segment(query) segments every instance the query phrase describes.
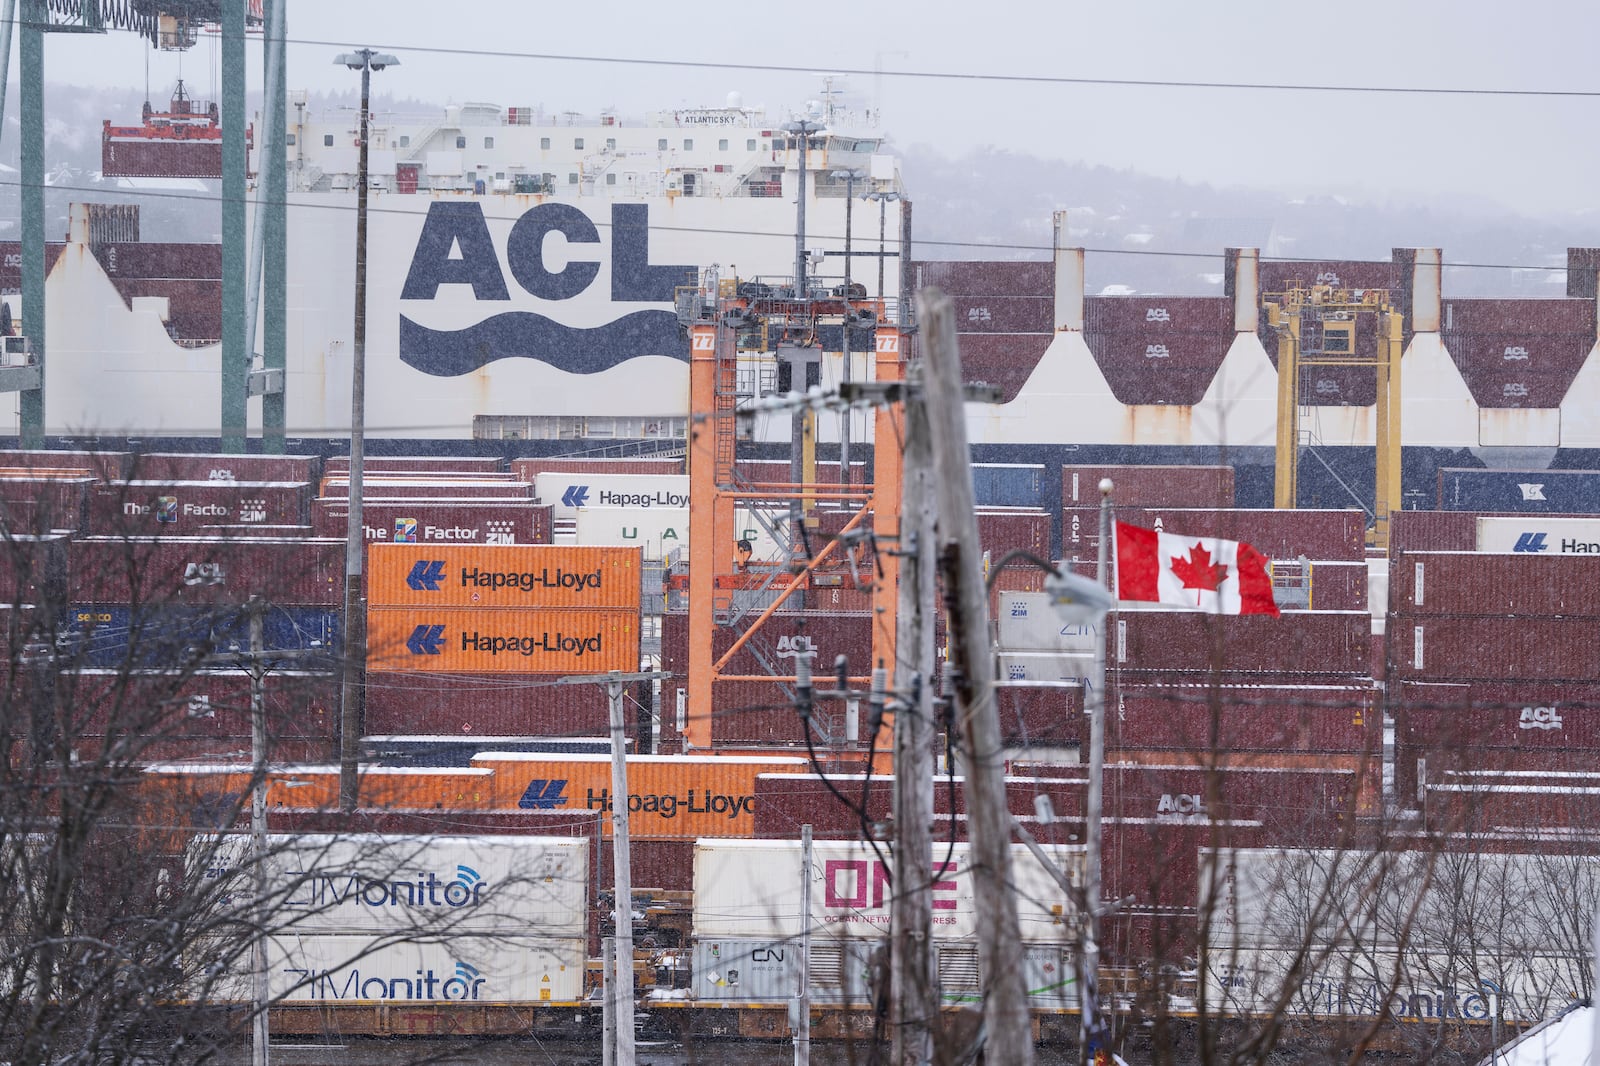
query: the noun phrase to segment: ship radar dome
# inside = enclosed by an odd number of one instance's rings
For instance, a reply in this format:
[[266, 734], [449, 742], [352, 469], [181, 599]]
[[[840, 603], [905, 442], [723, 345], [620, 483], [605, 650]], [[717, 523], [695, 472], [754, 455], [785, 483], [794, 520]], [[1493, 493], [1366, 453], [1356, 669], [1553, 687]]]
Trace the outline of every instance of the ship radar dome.
[[726, 101], [726, 107], [729, 109], [741, 109], [743, 105], [743, 100], [742, 93], [737, 90], [727, 92]]

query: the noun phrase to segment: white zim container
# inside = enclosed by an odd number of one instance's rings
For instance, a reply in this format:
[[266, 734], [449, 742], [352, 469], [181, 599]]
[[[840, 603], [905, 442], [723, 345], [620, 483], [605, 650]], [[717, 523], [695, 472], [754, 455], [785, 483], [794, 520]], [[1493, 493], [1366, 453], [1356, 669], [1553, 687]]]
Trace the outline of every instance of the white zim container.
[[[485, 1005], [574, 1003], [582, 999], [586, 953], [583, 938], [460, 935], [443, 941], [407, 941], [347, 935], [292, 935], [272, 938], [267, 944], [271, 997], [289, 1002], [447, 1004]], [[247, 948], [224, 955], [227, 974], [212, 987], [209, 998], [223, 1003], [250, 999], [249, 952]]]
[[585, 839], [510, 835], [396, 836], [365, 834], [271, 835], [265, 865], [279, 929], [300, 933], [371, 934], [433, 936], [510, 931], [550, 937], [583, 937], [586, 931], [589, 842]]
[[1093, 653], [1096, 629], [1092, 624], [1062, 621], [1058, 610], [1051, 606], [1049, 594], [1041, 592], [1001, 592], [997, 614], [998, 646], [1005, 651]]
[[1038, 651], [1030, 652], [1002, 651], [999, 656], [998, 679], [1002, 682], [1019, 683], [1061, 683], [1084, 684], [1092, 677], [1094, 660], [1093, 652], [1056, 652]]
[[[695, 842], [693, 927], [696, 938], [780, 938], [797, 936], [802, 930], [801, 898], [802, 852], [798, 840], [725, 840], [704, 838]], [[868, 843], [827, 841], [813, 844], [811, 932], [824, 937], [876, 937], [888, 934], [892, 891], [885, 867]], [[1027, 942], [1068, 941], [1076, 938], [1077, 922], [1065, 892], [1025, 847], [1012, 848], [1012, 865], [1022, 938]], [[933, 936], [940, 941], [975, 936], [977, 905], [968, 865], [969, 846], [955, 844], [951, 865], [933, 884]], [[1082, 849], [1047, 845], [1046, 851], [1074, 883], [1081, 873]], [[942, 862], [951, 846], [935, 841], [934, 863]]]

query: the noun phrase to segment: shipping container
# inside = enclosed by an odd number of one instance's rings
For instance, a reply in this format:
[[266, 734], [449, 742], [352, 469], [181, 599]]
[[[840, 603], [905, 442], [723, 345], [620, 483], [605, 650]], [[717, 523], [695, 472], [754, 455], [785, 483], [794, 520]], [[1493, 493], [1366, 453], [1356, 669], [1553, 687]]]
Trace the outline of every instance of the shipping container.
[[[272, 920], [292, 928], [297, 936], [323, 934], [406, 935], [448, 934], [452, 940], [467, 934], [499, 933], [509, 929], [537, 929], [542, 937], [584, 938], [588, 923], [589, 841], [580, 838], [449, 834], [418, 836], [359, 834], [276, 834], [269, 835], [262, 866], [269, 898], [280, 901]], [[248, 838], [241, 835], [224, 842], [210, 861], [238, 862], [247, 858]]]
[[1391, 511], [1389, 533], [1389, 553], [1391, 557], [1414, 551], [1470, 551], [1476, 548], [1476, 523], [1479, 516], [1469, 512], [1434, 510], [1408, 510]]
[[1600, 619], [1590, 618], [1428, 616], [1392, 613], [1386, 625], [1389, 638], [1389, 677], [1400, 680], [1458, 680], [1593, 681], [1600, 677]]
[[428, 607], [469, 607], [475, 610], [512, 609], [535, 611], [570, 608], [639, 611], [641, 584], [641, 557], [639, 548], [541, 545], [448, 545], [372, 544], [368, 550], [368, 603], [375, 608]]
[[1031, 508], [1040, 507], [1044, 502], [1042, 496], [1046, 468], [1041, 464], [971, 463], [975, 503], [980, 507], [1018, 507]]
[[1476, 550], [1480, 552], [1600, 556], [1600, 519], [1530, 517], [1512, 518], [1479, 516], [1476, 521], [1477, 531]]
[[[64, 630], [56, 646], [57, 661], [77, 667], [133, 669], [189, 668], [227, 656], [238, 656], [252, 652], [249, 608], [233, 604], [154, 603], [138, 605], [72, 603], [66, 608]], [[331, 669], [340, 652], [341, 612], [329, 608], [269, 605], [264, 609], [262, 650], [271, 654], [259, 661], [268, 668]]]
[[998, 656], [998, 679], [1003, 682], [1017, 684], [1062, 684], [1074, 687], [1090, 685], [1094, 670], [1094, 653], [1066, 651], [1016, 651], [1004, 650]]
[[1119, 610], [1111, 623], [1108, 661], [1121, 671], [1158, 672], [1228, 672], [1244, 674], [1302, 673], [1365, 676], [1370, 662], [1371, 617], [1366, 611], [1284, 611], [1278, 618], [1262, 615], [1221, 616], [1195, 612]]
[[1463, 759], [1482, 759], [1499, 750], [1587, 753], [1600, 751], [1600, 683], [1541, 683], [1503, 680], [1475, 682], [1401, 682], [1395, 703], [1396, 741], [1427, 750], [1462, 753]]
[[[1007, 509], [980, 507], [976, 513], [980, 547], [995, 563], [1008, 551], [1019, 550], [1028, 552], [1046, 561], [1051, 553], [1051, 517], [1047, 512], [1031, 508]], [[1024, 570], [1032, 568], [1033, 564], [1023, 561], [1013, 561], [1010, 566]]]
[[224, 603], [243, 604], [256, 595], [271, 605], [338, 607], [344, 602], [344, 543], [329, 539], [240, 539], [214, 536], [176, 537], [94, 537], [75, 540], [69, 546], [70, 579], [68, 586], [71, 601], [81, 603], [122, 603], [147, 605]]
[[[801, 772], [810, 766], [806, 759], [746, 758], [735, 756], [659, 756], [637, 755], [627, 757], [629, 833], [637, 839], [688, 839], [704, 836], [749, 837], [754, 827], [755, 779], [761, 773]], [[611, 805], [612, 767], [610, 756], [503, 753], [483, 753], [473, 759], [473, 766], [494, 771], [500, 806], [513, 808], [607, 810]]]
[[68, 533], [42, 534], [10, 533], [0, 545], [0, 604], [10, 605], [27, 604], [47, 605], [60, 603], [66, 592], [71, 540]]
[[[689, 509], [685, 507], [589, 507], [573, 512], [574, 543], [581, 546], [634, 546], [642, 550], [644, 559], [665, 560], [675, 551], [686, 551], [689, 544]], [[787, 504], [783, 509], [769, 508], [756, 510], [737, 508], [734, 513], [733, 540], [749, 542], [751, 548], [750, 561], [759, 563], [787, 562], [789, 557]], [[824, 535], [813, 534], [820, 541]]]
[[91, 519], [90, 505], [93, 492], [99, 483], [95, 479], [75, 476], [43, 477], [0, 476], [0, 530], [13, 534], [45, 534], [53, 530], [77, 531], [87, 527]]
[[[364, 495], [362, 519], [367, 543], [476, 545], [549, 544], [551, 536], [551, 508], [527, 500], [434, 499], [386, 500]], [[349, 500], [344, 497], [312, 501], [312, 524], [317, 536], [345, 539], [348, 533]]]
[[[84, 669], [61, 673], [54, 682], [57, 704], [69, 708], [71, 732], [82, 738], [129, 738], [132, 745], [179, 736], [212, 736], [240, 742], [249, 751], [252, 723], [252, 676], [246, 669], [206, 669], [197, 671]], [[339, 705], [339, 676], [329, 671], [271, 670], [261, 676], [263, 709], [269, 741], [304, 738], [330, 740], [335, 736]]]
[[[693, 928], [696, 939], [797, 937], [802, 930], [801, 895], [803, 875], [812, 881], [810, 925], [814, 936], [880, 938], [887, 932], [892, 895], [886, 850], [861, 841], [817, 841], [813, 846], [811, 872], [805, 873], [800, 842], [791, 840], [706, 840], [696, 843]], [[1012, 881], [1017, 902], [1021, 937], [1025, 942], [1070, 941], [1077, 935], [1074, 908], [1060, 885], [1025, 846], [1011, 845]], [[966, 845], [956, 844], [949, 864], [933, 871], [934, 938], [941, 941], [969, 938], [976, 934], [978, 904]], [[1074, 882], [1081, 876], [1082, 848], [1044, 846], [1045, 855]], [[943, 855], [936, 847], [935, 864]]]
[[487, 673], [519, 674], [538, 673], [590, 674], [640, 669], [639, 616], [638, 609], [584, 610], [562, 609], [543, 610], [398, 607], [370, 609], [367, 618], [367, 668], [370, 672]]
[[1600, 557], [1563, 555], [1507, 554], [1466, 551], [1462, 552], [1411, 552], [1392, 563], [1389, 584], [1391, 615], [1428, 616], [1562, 616], [1570, 618], [1600, 618], [1600, 601], [1592, 594], [1596, 581], [1600, 579]]
[[278, 482], [309, 483], [315, 479], [319, 462], [316, 456], [306, 455], [148, 453], [141, 453], [133, 460], [131, 478], [137, 481], [177, 483], [203, 481]]
[[1440, 468], [1438, 506], [1441, 510], [1460, 511], [1532, 513], [1600, 514], [1600, 471], [1578, 470], [1511, 470], [1460, 468]]
[[1380, 717], [1374, 688], [1277, 685], [1247, 686], [1145, 686], [1123, 683], [1116, 687], [1107, 720], [1108, 749], [1169, 749], [1200, 753], [1283, 752], [1338, 753], [1376, 753], [1381, 750]]
[[[556, 684], [562, 674], [380, 672], [369, 677], [366, 687], [365, 728], [377, 734], [445, 734], [465, 740], [475, 736], [539, 736], [598, 735], [609, 731], [609, 700], [603, 676], [597, 675], [595, 684]], [[649, 683], [627, 683], [625, 700], [631, 720], [637, 721], [642, 695], [648, 709]]]
[[132, 467], [133, 454], [124, 452], [36, 450], [0, 449], [0, 469], [11, 471], [25, 471], [43, 473], [53, 471], [70, 471], [95, 480], [119, 480], [127, 478]]
[[[469, 472], [475, 475], [504, 472], [505, 462], [497, 456], [394, 456], [365, 454], [363, 458], [362, 472], [391, 474], [396, 473]], [[348, 455], [329, 456], [324, 462], [324, 470], [326, 474], [347, 473], [350, 469], [350, 459]], [[519, 480], [532, 480], [524, 477]]]
[[[736, 480], [743, 485], [785, 485], [793, 483], [789, 460], [764, 460], [738, 459], [735, 464]], [[821, 460], [815, 463], [815, 484], [836, 485], [840, 483], [840, 464], [836, 461]], [[863, 461], [851, 461], [851, 484], [859, 486], [872, 484], [871, 465]]]
[[[498, 802], [495, 771], [480, 767], [451, 768], [361, 766], [359, 771], [357, 806], [376, 810], [411, 811], [423, 810], [472, 811], [511, 806]], [[141, 791], [148, 801], [167, 804], [180, 825], [215, 822], [215, 812], [248, 810], [252, 780], [248, 762], [225, 764], [164, 764], [147, 767], [141, 777]], [[273, 766], [267, 774], [267, 805], [274, 810], [340, 811], [340, 766], [326, 764]]]
[[[374, 1002], [393, 1006], [435, 1004], [482, 1006], [509, 1004], [576, 1006], [584, 999], [585, 939], [496, 934], [465, 935], [432, 942], [425, 938], [395, 942], [392, 937], [326, 934], [294, 935], [286, 931], [267, 939], [270, 996], [285, 1004], [316, 1002], [330, 1007]], [[249, 952], [232, 943], [221, 944], [197, 961], [196, 972], [213, 972], [217, 959], [227, 963], [210, 998], [215, 1001], [250, 1000]]]
[[1087, 742], [1088, 726], [1083, 713], [1085, 694], [1084, 687], [1055, 685], [1041, 686], [1002, 681], [995, 688], [995, 701], [999, 718], [1001, 743], [1008, 748], [1029, 748], [1060, 749], [1080, 746]]
[[266, 539], [305, 540], [316, 536], [311, 525], [241, 525], [222, 524], [201, 526], [196, 535], [224, 539]]
[[655, 507], [684, 508], [690, 506], [688, 475], [656, 475], [565, 473], [540, 473], [536, 484], [539, 501], [554, 508], [553, 516], [556, 521], [573, 520], [580, 509], [603, 507], [649, 508]]
[[[526, 482], [473, 477], [387, 476], [364, 476], [362, 500], [379, 499], [489, 499], [532, 500], [534, 487]], [[318, 497], [326, 498], [349, 498], [348, 476], [324, 476], [319, 485]]]
[[1110, 478], [1114, 484], [1112, 500], [1117, 507], [1171, 507], [1230, 508], [1234, 506], [1234, 468], [1229, 466], [1141, 466], [1067, 465], [1063, 467], [1063, 507], [1069, 509], [1089, 507], [1098, 509], [1101, 497], [1098, 485], [1103, 478]]
[[454, 767], [470, 766], [473, 756], [482, 753], [507, 752], [609, 754], [612, 745], [609, 737], [536, 736], [391, 734], [363, 736], [360, 741], [361, 761], [386, 765]]
[[1059, 612], [1052, 604], [1050, 594], [1039, 592], [1001, 592], [996, 619], [998, 634], [997, 647], [1003, 651], [1056, 651], [1093, 654], [1098, 628], [1091, 623], [1063, 622]]
[[540, 473], [566, 473], [632, 475], [681, 475], [685, 473], [685, 461], [682, 457], [580, 458], [561, 456], [525, 457], [511, 460], [510, 469], [522, 481], [535, 482]]
[[[755, 838], [799, 839], [804, 825], [811, 824], [815, 838], [861, 841], [872, 827], [891, 823], [895, 777], [881, 774], [807, 772], [796, 774], [762, 774], [756, 780]], [[1083, 766], [1072, 766], [1079, 776], [1049, 779], [1024, 776], [1008, 776], [1005, 785], [1007, 810], [1048, 840], [1055, 830], [1037, 823], [1036, 797], [1046, 796], [1062, 825], [1083, 819], [1086, 784]], [[935, 842], [968, 839], [966, 778], [941, 774], [934, 779], [931, 831]], [[865, 810], [868, 829], [863, 829], [861, 811]]]
[[98, 484], [90, 493], [89, 528], [94, 534], [126, 536], [189, 535], [206, 525], [235, 524], [306, 525], [309, 518], [310, 487], [307, 483], [212, 481], [165, 482], [135, 481]]

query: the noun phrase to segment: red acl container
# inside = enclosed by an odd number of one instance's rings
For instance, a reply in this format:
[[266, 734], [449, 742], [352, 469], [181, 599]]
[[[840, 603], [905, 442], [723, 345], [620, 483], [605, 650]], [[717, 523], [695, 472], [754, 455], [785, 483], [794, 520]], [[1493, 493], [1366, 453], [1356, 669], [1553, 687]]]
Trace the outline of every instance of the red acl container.
[[[435, 499], [387, 500], [369, 498], [363, 499], [363, 522], [367, 543], [512, 544], [547, 544], [551, 542], [551, 507], [528, 500]], [[346, 497], [314, 500], [312, 508], [312, 524], [318, 536], [343, 538], [347, 536], [349, 503]]]
[[1168, 507], [1231, 508], [1234, 502], [1234, 472], [1231, 466], [1129, 466], [1067, 465], [1063, 468], [1063, 506], [1068, 509], [1091, 508], [1098, 510], [1101, 497], [1098, 486], [1101, 479], [1109, 477], [1114, 481], [1113, 502], [1119, 507]]
[[[518, 499], [530, 500], [535, 497], [532, 483], [478, 478], [444, 478], [388, 476], [366, 476], [363, 483], [363, 500], [426, 498]], [[327, 498], [347, 498], [349, 494], [348, 476], [326, 476], [322, 479], [320, 495]]]
[[97, 483], [93, 477], [0, 477], [0, 526], [13, 533], [44, 534], [54, 530], [81, 530], [87, 525], [90, 495]]
[[1434, 615], [1491, 616], [1516, 615], [1600, 618], [1600, 599], [1593, 594], [1600, 579], [1600, 559], [1577, 555], [1503, 554], [1464, 552], [1413, 552], [1392, 560], [1389, 579], [1390, 610], [1415, 616]]
[[269, 603], [286, 606], [341, 607], [344, 593], [344, 544], [330, 539], [274, 540], [246, 540], [208, 537], [110, 537], [77, 539], [68, 546], [70, 576], [68, 588], [73, 603], [244, 603], [257, 594]]
[[1080, 745], [1086, 741], [1088, 732], [1083, 713], [1084, 691], [1081, 687], [1044, 687], [1002, 683], [995, 690], [996, 705], [999, 714], [1002, 743], [1007, 747], [1024, 748], [1057, 748]]
[[1432, 752], [1456, 751], [1482, 753], [1495, 750], [1578, 753], [1600, 751], [1600, 684], [1489, 682], [1409, 682], [1401, 682], [1394, 707], [1398, 740]]
[[[1048, 559], [1050, 549], [1051, 519], [1049, 513], [1031, 508], [983, 508], [976, 511], [980, 545], [995, 561], [1007, 551], [1018, 550], [1028, 551], [1041, 559]], [[1038, 569], [1030, 563], [1016, 562], [1011, 565], [1021, 569]]]
[[208, 481], [176, 482], [112, 482], [96, 486], [90, 496], [90, 531], [98, 535], [131, 536], [187, 535], [198, 531], [202, 526], [224, 524], [300, 525], [307, 524], [310, 485], [303, 483]]
[[[552, 685], [559, 675], [519, 674], [435, 674], [388, 672], [370, 675], [366, 689], [366, 732], [373, 735], [534, 736], [602, 735], [609, 731], [609, 702], [605, 684]], [[630, 722], [637, 720], [640, 701], [648, 707], [649, 685], [631, 684], [626, 697]]]
[[[395, 473], [465, 472], [475, 475], [504, 472], [505, 465], [499, 456], [387, 456], [363, 455], [363, 473]], [[327, 457], [324, 463], [324, 472], [330, 475], [338, 473], [347, 474], [350, 469], [349, 455]]]
[[1348, 753], [1377, 752], [1380, 741], [1375, 690], [1370, 687], [1196, 685], [1177, 687], [1122, 684], [1114, 691], [1107, 729], [1112, 749], [1173, 750], [1191, 752], [1291, 752]]
[[315, 456], [167, 453], [149, 453], [136, 456], [132, 465], [132, 480], [150, 482], [231, 481], [250, 482], [293, 482], [310, 483], [315, 477], [318, 460]]
[[1515, 678], [1530, 681], [1592, 681], [1600, 677], [1600, 619], [1589, 618], [1428, 616], [1392, 613], [1385, 624], [1389, 641], [1389, 677], [1404, 680], [1500, 680]]
[[512, 460], [509, 467], [519, 480], [534, 483], [539, 473], [630, 474], [682, 474], [686, 472], [683, 458], [639, 458], [591, 459], [560, 457], [525, 457]]
[[1278, 618], [1258, 615], [1216, 616], [1195, 612], [1122, 610], [1114, 616], [1108, 660], [1117, 670], [1127, 672], [1228, 672], [1246, 674], [1300, 673], [1365, 676], [1370, 658], [1371, 617], [1365, 612], [1284, 611]]

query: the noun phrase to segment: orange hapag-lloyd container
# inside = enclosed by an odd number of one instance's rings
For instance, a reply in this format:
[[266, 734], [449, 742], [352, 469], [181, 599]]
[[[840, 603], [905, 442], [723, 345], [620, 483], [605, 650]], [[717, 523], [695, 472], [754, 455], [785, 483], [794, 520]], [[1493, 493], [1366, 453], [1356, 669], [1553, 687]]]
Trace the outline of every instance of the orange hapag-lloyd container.
[[377, 608], [367, 612], [367, 670], [383, 672], [535, 673], [580, 674], [638, 670], [640, 660], [638, 610], [549, 610]]
[[[636, 756], [627, 756], [629, 827], [633, 839], [681, 840], [702, 837], [749, 837], [754, 834], [755, 782], [759, 773], [810, 773], [810, 763], [804, 758], [750, 758], [735, 756]], [[613, 765], [608, 755], [517, 753], [480, 754], [472, 759], [472, 766], [492, 769], [496, 775], [496, 795], [501, 806], [526, 809], [610, 810]], [[604, 820], [605, 832], [610, 834], [610, 820]]]
[[588, 547], [568, 545], [442, 545], [438, 544], [372, 544], [368, 550], [368, 603], [375, 607], [419, 607], [627, 609], [637, 612], [640, 606], [642, 549], [635, 547]]
[[[147, 767], [141, 782], [140, 799], [152, 816], [164, 816], [170, 825], [214, 825], [232, 815], [248, 818], [251, 773], [248, 767], [235, 764], [172, 764]], [[497, 807], [495, 772], [485, 768], [362, 767], [358, 781], [358, 805], [363, 809], [424, 810], [479, 810]], [[318, 766], [275, 767], [268, 771], [267, 804], [269, 809], [339, 810], [340, 772], [339, 766]]]

